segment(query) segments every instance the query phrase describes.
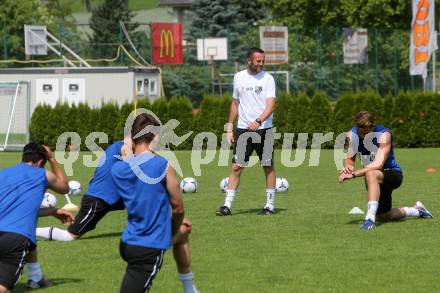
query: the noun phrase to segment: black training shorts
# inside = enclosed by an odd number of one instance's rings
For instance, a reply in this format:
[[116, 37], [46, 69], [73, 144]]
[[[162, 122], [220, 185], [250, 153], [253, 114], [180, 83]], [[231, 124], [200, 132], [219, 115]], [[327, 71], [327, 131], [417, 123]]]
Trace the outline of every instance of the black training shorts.
[[269, 128], [265, 129], [259, 129], [255, 131], [250, 131], [246, 129], [237, 129], [235, 133], [235, 142], [233, 148], [233, 155], [232, 162], [238, 164], [242, 166], [246, 166], [249, 162], [249, 158], [253, 152], [255, 150], [261, 162], [262, 166], [273, 166], [274, 140], [274, 132], [273, 128]]
[[10, 290], [14, 288], [20, 276], [24, 266], [26, 258], [30, 251], [35, 248], [35, 245], [26, 237], [22, 235], [14, 233], [8, 232], [0, 232], [0, 284]]
[[94, 230], [97, 224], [108, 212], [116, 210], [124, 210], [125, 207], [121, 199], [113, 205], [111, 205], [99, 198], [91, 196], [86, 194], [82, 198], [80, 210], [76, 216], [74, 223], [70, 225], [68, 229], [69, 233], [76, 235], [83, 235], [89, 231]]
[[377, 213], [377, 215], [390, 211], [392, 207], [392, 194], [393, 190], [398, 188], [402, 184], [403, 176], [402, 172], [390, 169], [386, 169], [382, 171], [384, 176], [382, 185], [380, 183], [380, 192], [379, 203]]
[[161, 249], [156, 249], [139, 246], [129, 245], [121, 241], [120, 244], [120, 254], [121, 256], [127, 264], [126, 271], [121, 285], [120, 292], [123, 293], [134, 293], [147, 292], [150, 290], [153, 281], [155, 277], [160, 270], [162, 266], [165, 250]]

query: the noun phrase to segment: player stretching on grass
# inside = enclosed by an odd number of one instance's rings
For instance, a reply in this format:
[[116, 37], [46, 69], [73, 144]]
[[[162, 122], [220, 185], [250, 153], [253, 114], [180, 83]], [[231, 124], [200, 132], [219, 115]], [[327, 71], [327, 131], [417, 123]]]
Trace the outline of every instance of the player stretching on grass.
[[[187, 236], [191, 230], [191, 224], [184, 219], [184, 211], [180, 188], [173, 168], [166, 159], [157, 155], [153, 152], [153, 146], [158, 138], [154, 131], [148, 131], [148, 127], [158, 127], [159, 123], [153, 116], [144, 113], [137, 116], [134, 121], [131, 133], [134, 145], [134, 156], [127, 157], [126, 160], [115, 163], [111, 171], [118, 192], [126, 207], [128, 215], [128, 222], [121, 238], [120, 247], [120, 254], [127, 263], [126, 273], [121, 285], [121, 292], [125, 293], [148, 292], [152, 285], [152, 282], [162, 265], [164, 252], [174, 243], [174, 255], [178, 266], [187, 267], [187, 271], [180, 271], [181, 280], [187, 280], [186, 287], [184, 282], [185, 292], [197, 292], [192, 282], [189, 253], [189, 246], [182, 246], [181, 243], [187, 243]], [[142, 134], [142, 131], [147, 128], [147, 132]], [[183, 238], [180, 233], [186, 236]]]
[[[355, 148], [355, 152], [349, 152], [343, 169], [339, 177], [339, 183], [349, 180], [364, 176], [367, 190], [368, 206], [367, 214], [361, 228], [365, 230], [370, 230], [376, 227], [376, 216], [379, 220], [386, 221], [391, 221], [398, 220], [405, 217], [411, 217], [432, 218], [432, 214], [426, 209], [422, 203], [418, 201], [413, 207], [392, 208], [392, 192], [401, 185], [403, 178], [402, 169], [395, 159], [392, 141], [393, 136], [389, 129], [381, 125], [375, 125], [373, 115], [366, 111], [361, 111], [356, 115], [355, 122], [355, 126], [349, 131], [348, 136], [351, 147]], [[360, 156], [364, 168], [354, 170], [356, 154]]]
[[[247, 164], [254, 149], [260, 160], [264, 170], [266, 178], [266, 203], [262, 209], [261, 213], [265, 215], [270, 215], [274, 213], [275, 207], [275, 192], [276, 176], [273, 164], [273, 147], [274, 139], [272, 126], [273, 112], [275, 108], [275, 83], [273, 77], [269, 74], [263, 71], [265, 60], [265, 56], [264, 51], [258, 48], [251, 48], [247, 54], [247, 58], [248, 68], [235, 74], [234, 78], [233, 95], [233, 100], [230, 107], [229, 119], [227, 126], [227, 138], [230, 145], [234, 142], [233, 125], [238, 116], [238, 122], [235, 137], [237, 141], [234, 145], [232, 165], [229, 177], [229, 182], [226, 192], [224, 205], [216, 211], [216, 215], [221, 216], [231, 215], [231, 208], [243, 169]], [[255, 137], [259, 140], [254, 140], [250, 137]]]
[[[113, 179], [111, 175], [111, 169], [114, 164], [132, 153], [131, 138], [121, 141], [115, 142], [106, 149], [99, 165], [96, 169], [93, 177], [90, 182], [89, 187], [81, 202], [81, 206], [74, 223], [70, 225], [67, 231], [54, 227], [37, 228], [37, 236], [48, 240], [67, 241], [71, 241], [79, 238], [86, 233], [95, 229], [99, 221], [109, 212], [117, 210], [124, 210], [125, 206], [119, 196]], [[179, 276], [186, 293], [196, 292], [189, 289], [195, 287], [193, 281], [191, 269], [191, 262], [189, 240], [189, 235], [192, 226], [189, 220], [185, 219], [183, 224], [180, 229], [179, 236], [174, 239], [173, 246], [174, 257], [177, 265]]]
[[[50, 283], [44, 278], [36, 258], [36, 238], [35, 231], [38, 216], [47, 216], [51, 215], [66, 223], [73, 221], [74, 217], [67, 211], [54, 208], [40, 208], [46, 188], [50, 188], [56, 192], [65, 193], [69, 190], [66, 178], [48, 148], [38, 143], [29, 143], [23, 148], [22, 162], [0, 171], [0, 224], [0, 292], [3, 293], [13, 289], [19, 278], [25, 262], [28, 262], [28, 286], [32, 288], [49, 287]], [[52, 171], [43, 169], [47, 160], [50, 164]]]

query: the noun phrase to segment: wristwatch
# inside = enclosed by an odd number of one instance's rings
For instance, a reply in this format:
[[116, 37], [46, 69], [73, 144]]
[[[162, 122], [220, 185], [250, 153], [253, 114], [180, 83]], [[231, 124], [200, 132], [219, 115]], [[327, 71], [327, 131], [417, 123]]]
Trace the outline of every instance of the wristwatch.
[[353, 170], [351, 173], [353, 179], [356, 178], [355, 172]]
[[257, 122], [261, 127], [262, 123], [262, 122], [260, 118], [258, 118], [254, 121]]

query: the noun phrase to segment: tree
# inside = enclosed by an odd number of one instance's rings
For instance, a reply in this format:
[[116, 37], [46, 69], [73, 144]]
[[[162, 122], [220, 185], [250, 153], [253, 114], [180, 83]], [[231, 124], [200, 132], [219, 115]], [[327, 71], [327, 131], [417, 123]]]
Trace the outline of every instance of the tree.
[[67, 16], [71, 14], [71, 1], [67, 0], [49, 0], [42, 2], [39, 0], [18, 1], [14, 0], [2, 0], [0, 7], [0, 23], [3, 27], [0, 27], [0, 38], [2, 45], [4, 40], [6, 40], [7, 52], [2, 52], [7, 54], [8, 59], [19, 59], [23, 60], [25, 56], [24, 45], [24, 24], [35, 24], [47, 26], [48, 30], [53, 32], [58, 31], [61, 23], [64, 23]]
[[[251, 29], [257, 21], [265, 17], [264, 12], [264, 7], [256, 1], [222, 0], [196, 0], [193, 5], [189, 17], [191, 20], [186, 38], [191, 44], [196, 44], [196, 38], [229, 37], [229, 56], [235, 61], [243, 61], [246, 49], [257, 44], [249, 44], [245, 35], [252, 31]], [[187, 59], [191, 61], [195, 61], [195, 47], [189, 50], [190, 54]]]
[[[269, 25], [284, 25], [289, 27], [289, 62], [293, 69], [294, 83], [294, 90], [305, 90], [311, 95], [314, 89], [325, 90], [329, 96], [335, 98], [342, 92], [364, 90], [371, 86], [385, 96], [391, 89], [396, 96], [397, 88], [408, 89], [415, 87], [414, 83], [421, 84], [421, 79], [415, 80], [408, 75], [409, 48], [408, 44], [410, 24], [412, 19], [412, 12], [411, 1], [403, 0], [390, 1], [386, 0], [355, 0], [333, 1], [309, 0], [261, 0], [271, 12], [272, 18], [265, 23]], [[363, 28], [368, 28], [368, 53], [369, 64], [361, 65], [347, 65], [343, 64], [342, 41], [342, 31], [344, 27]], [[435, 10], [440, 11], [438, 4]]]
[[93, 32], [90, 41], [92, 43], [93, 55], [96, 58], [107, 58], [114, 57], [116, 54], [118, 45], [122, 43], [125, 38], [122, 33], [122, 30], [120, 26], [120, 21], [124, 22], [128, 33], [134, 42], [139, 36], [135, 32], [138, 26], [138, 23], [130, 23], [134, 15], [128, 8], [127, 0], [104, 0], [97, 8], [93, 10], [90, 22], [90, 26]]
[[411, 1], [403, 0], [390, 1], [386, 0], [355, 0], [333, 1], [307, 0], [298, 0], [294, 1], [288, 0], [260, 0], [271, 8], [273, 20], [278, 23], [294, 27], [322, 27], [326, 26], [339, 27], [357, 27], [380, 28], [408, 29], [412, 17], [411, 6]]
[[91, 0], [83, 0], [84, 4], [86, 8], [87, 13], [88, 12], [91, 12], [92, 8], [91, 7]]
[[199, 66], [184, 65], [186, 66], [167, 66], [163, 67], [163, 71], [164, 89], [166, 96], [171, 97], [188, 96], [196, 107], [199, 105], [202, 98], [205, 94], [211, 91], [211, 78], [208, 66], [203, 68]]

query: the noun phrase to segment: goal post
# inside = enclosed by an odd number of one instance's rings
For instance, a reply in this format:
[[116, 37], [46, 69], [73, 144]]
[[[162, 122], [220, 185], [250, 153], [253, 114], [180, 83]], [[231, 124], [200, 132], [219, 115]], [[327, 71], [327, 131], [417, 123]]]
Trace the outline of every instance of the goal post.
[[0, 151], [17, 151], [22, 149], [25, 144], [29, 142], [30, 105], [30, 83], [25, 81], [0, 81]]

